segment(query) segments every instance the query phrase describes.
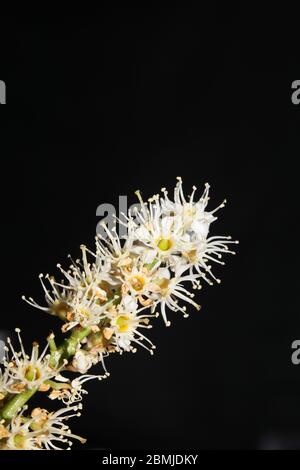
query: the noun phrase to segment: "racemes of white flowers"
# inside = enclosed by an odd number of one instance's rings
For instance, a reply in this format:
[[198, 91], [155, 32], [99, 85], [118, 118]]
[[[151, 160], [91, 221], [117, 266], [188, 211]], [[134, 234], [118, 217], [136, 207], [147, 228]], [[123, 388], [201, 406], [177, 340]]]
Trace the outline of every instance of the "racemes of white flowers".
[[[146, 202], [142, 199], [141, 192], [137, 191], [140, 207], [126, 217], [126, 225], [128, 232], [127, 240], [122, 243], [115, 230], [111, 231], [104, 225], [106, 237], [97, 236], [95, 253], [82, 245], [82, 259], [73, 261], [68, 270], [58, 266], [65, 279], [58, 282], [53, 277], [40, 275], [42, 285], [47, 303], [46, 307], [38, 305], [32, 298], [25, 300], [32, 305], [60, 318], [63, 322], [62, 331], [65, 332], [79, 327], [90, 328], [91, 332], [83, 344], [79, 344], [72, 363], [73, 370], [83, 373], [98, 362], [104, 363], [103, 358], [113, 352], [136, 351], [136, 345], [144, 347], [153, 353], [153, 344], [144, 335], [142, 331], [151, 327], [149, 321], [160, 313], [166, 325], [170, 326], [167, 311], [180, 312], [187, 318], [186, 304], [191, 304], [199, 310], [200, 306], [194, 299], [194, 290], [201, 287], [202, 279], [210, 284], [221, 281], [212, 273], [211, 263], [225, 264], [222, 259], [225, 253], [234, 253], [228, 245], [238, 243], [229, 236], [209, 236], [211, 223], [217, 219], [216, 212], [225, 205], [225, 201], [212, 211], [207, 210], [209, 199], [209, 187], [207, 183], [203, 193], [197, 201], [195, 186], [190, 196], [186, 198], [183, 191], [182, 181], [179, 177], [174, 190], [173, 201], [169, 198], [167, 190], [163, 187], [161, 196], [156, 194]], [[147, 308], [151, 310], [148, 315], [142, 311]], [[45, 280], [49, 282], [49, 287], [45, 285]], [[190, 283], [192, 290], [187, 289]]]
[[[235, 254], [228, 246], [238, 243], [229, 236], [210, 236], [211, 224], [217, 219], [216, 212], [226, 204], [224, 200], [215, 210], [208, 211], [209, 185], [205, 185], [202, 195], [196, 199], [196, 186], [189, 197], [185, 197], [181, 177], [178, 180], [171, 200], [166, 189], [145, 201], [140, 192], [136, 192], [140, 207], [127, 215], [123, 214], [128, 237], [122, 241], [115, 230], [110, 230], [104, 225], [105, 236], [97, 236], [95, 251], [89, 250], [85, 245], [81, 246], [81, 259], [73, 260], [67, 270], [58, 265], [62, 278], [58, 280], [48, 274], [39, 276], [45, 296], [46, 306], [41, 305], [32, 299], [23, 298], [31, 305], [62, 320], [62, 334], [68, 333], [67, 347], [57, 347], [52, 333], [48, 338], [48, 345], [40, 355], [38, 345], [34, 343], [30, 357], [25, 353], [19, 333], [20, 353], [16, 353], [9, 340], [6, 350], [5, 369], [0, 376], [0, 417], [1, 413], [1, 399], [4, 403], [9, 396], [33, 389], [49, 392], [49, 398], [63, 401], [68, 410], [86, 394], [83, 384], [92, 379], [100, 380], [109, 376], [103, 359], [113, 353], [134, 352], [141, 346], [152, 354], [156, 347], [144, 333], [152, 327], [151, 320], [160, 315], [167, 327], [171, 324], [169, 317], [178, 312], [185, 318], [189, 316], [187, 307], [191, 306], [199, 310], [200, 306], [195, 299], [195, 290], [200, 289], [203, 281], [210, 284], [221, 282], [212, 271], [212, 263], [224, 264], [223, 256], [228, 253]], [[33, 418], [25, 420], [20, 415], [8, 425], [2, 424], [3, 443], [9, 448], [20, 442], [29, 448], [55, 448], [56, 433], [50, 425], [48, 441], [36, 436], [31, 424]], [[105, 370], [103, 375], [87, 374], [88, 369], [100, 362]], [[15, 439], [17, 426], [28, 430], [28, 439]], [[62, 377], [61, 372], [69, 371], [81, 374], [75, 379]], [[49, 416], [57, 416], [43, 410], [41, 416], [47, 417], [46, 422], [52, 422]], [[61, 432], [62, 440], [67, 439], [65, 432]]]

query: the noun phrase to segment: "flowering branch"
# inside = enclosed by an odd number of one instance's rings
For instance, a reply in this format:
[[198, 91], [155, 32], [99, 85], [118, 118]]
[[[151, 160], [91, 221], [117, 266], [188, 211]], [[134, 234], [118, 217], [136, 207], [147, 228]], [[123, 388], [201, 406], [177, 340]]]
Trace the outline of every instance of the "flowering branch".
[[[53, 332], [48, 336], [46, 348], [40, 353], [38, 344], [34, 342], [30, 356], [26, 354], [20, 334], [20, 329], [16, 329], [21, 352], [16, 352], [9, 337], [5, 351], [4, 369], [0, 369], [0, 449], [22, 449], [29, 450], [70, 448], [73, 438], [85, 443], [83, 438], [73, 434], [65, 423], [69, 418], [80, 415], [82, 397], [87, 393], [83, 385], [91, 379], [101, 380], [109, 376], [104, 360], [111, 353], [135, 352], [137, 347], [141, 347], [153, 354], [155, 347], [142, 331], [152, 328], [151, 319], [161, 315], [166, 326], [170, 326], [167, 311], [179, 312], [188, 317], [184, 302], [193, 305], [199, 311], [200, 305], [194, 301], [194, 294], [185, 287], [188, 282], [195, 289], [200, 289], [202, 281], [211, 284], [220, 282], [212, 272], [210, 262], [224, 264], [222, 258], [224, 253], [233, 253], [227, 246], [237, 242], [223, 236], [209, 236], [210, 224], [216, 220], [215, 212], [225, 205], [225, 201], [213, 211], [206, 210], [209, 199], [209, 185], [205, 184], [205, 190], [198, 201], [194, 201], [195, 187], [187, 200], [184, 195], [181, 180], [179, 177], [174, 192], [174, 201], [170, 201], [166, 189], [162, 188], [162, 196], [155, 195], [145, 203], [139, 191], [136, 192], [141, 208], [127, 215], [125, 225], [129, 234], [123, 243], [115, 231], [103, 226], [106, 236], [97, 236], [95, 253], [81, 245], [82, 258], [72, 263], [67, 271], [58, 265], [64, 279], [59, 281], [48, 275], [39, 275], [47, 306], [41, 306], [32, 299], [22, 298], [29, 304], [60, 319], [63, 323], [61, 331], [69, 334], [58, 347]], [[29, 415], [27, 403], [37, 392], [48, 393], [51, 400], [60, 400], [65, 406], [57, 411], [50, 412], [41, 408], [34, 408]], [[100, 362], [103, 369], [102, 375], [88, 374], [89, 369]], [[69, 372], [80, 374], [73, 380], [65, 376]]]

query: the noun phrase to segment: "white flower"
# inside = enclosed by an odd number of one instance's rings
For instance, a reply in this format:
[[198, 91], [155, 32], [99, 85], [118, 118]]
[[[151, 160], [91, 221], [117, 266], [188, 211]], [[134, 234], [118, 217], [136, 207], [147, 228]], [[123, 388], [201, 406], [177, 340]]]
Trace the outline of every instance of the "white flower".
[[31, 420], [25, 421], [23, 414], [27, 407], [25, 406], [18, 415], [13, 418], [6, 428], [7, 434], [7, 438], [0, 441], [0, 449], [9, 450], [39, 450], [42, 448], [37, 441], [36, 436], [36, 432], [31, 431], [30, 428]]
[[[132, 246], [135, 239], [134, 232], [135, 226], [125, 214], [121, 214], [128, 220], [128, 223], [119, 221], [122, 225], [126, 226], [127, 230], [127, 236], [125, 240], [121, 241], [117, 233], [115, 228], [110, 231], [108, 227], [103, 223], [102, 226], [106, 234], [106, 238], [99, 234], [96, 239], [96, 255], [101, 258], [101, 257], [107, 260], [112, 266], [117, 267], [126, 266], [128, 262], [128, 257], [132, 250]], [[116, 282], [113, 275], [112, 278], [112, 284]]]
[[[82, 257], [82, 262], [79, 260], [73, 261], [68, 271], [65, 271], [59, 263], [57, 266], [65, 278], [65, 280], [58, 282], [47, 274], [45, 278], [50, 285], [50, 290], [46, 286], [43, 273], [39, 275], [40, 281], [45, 294], [45, 299], [49, 307], [42, 307], [31, 298], [22, 297], [28, 304], [58, 317], [65, 321], [71, 316], [74, 305], [78, 305], [81, 299], [92, 298], [100, 305], [108, 301], [107, 284], [117, 284], [110, 275], [111, 264], [108, 259], [102, 256], [99, 250], [96, 254], [89, 250], [83, 245], [81, 245]], [[94, 263], [89, 263], [87, 259], [87, 252], [91, 254], [94, 259]]]
[[75, 439], [84, 444], [86, 440], [76, 435], [72, 434], [70, 429], [64, 422], [72, 417], [81, 415], [79, 411], [83, 406], [79, 405], [77, 406], [70, 406], [61, 409], [55, 412], [50, 412], [40, 408], [35, 408], [32, 412], [30, 417], [24, 417], [24, 413], [27, 409], [26, 405], [21, 411], [10, 423], [7, 429], [9, 435], [4, 445], [4, 449], [15, 450], [61, 450], [67, 447], [68, 451], [72, 443], [69, 439]]
[[125, 268], [120, 268], [120, 272], [119, 277], [122, 281], [122, 294], [130, 293], [134, 298], [143, 296], [147, 295], [151, 287], [154, 269], [154, 267], [149, 266], [148, 259], [142, 256], [134, 256], [132, 255], [130, 263]]
[[209, 230], [209, 225], [217, 218], [213, 215], [219, 208], [224, 207], [226, 201], [225, 201], [213, 211], [209, 212], [205, 211], [207, 205], [209, 200], [209, 189], [210, 187], [208, 183], [205, 184], [205, 189], [200, 199], [195, 203], [194, 198], [195, 192], [197, 188], [193, 185], [193, 191], [187, 201], [183, 192], [182, 179], [178, 177], [178, 182], [175, 187], [174, 192], [174, 203], [168, 197], [168, 193], [165, 188], [161, 188], [164, 195], [161, 199], [161, 207], [162, 213], [167, 215], [171, 214], [175, 217], [180, 218], [183, 227], [185, 231], [194, 231], [200, 237], [206, 237]]
[[75, 297], [73, 301], [70, 304], [71, 310], [68, 319], [70, 321], [63, 326], [63, 332], [67, 331], [73, 328], [78, 325], [85, 327], [97, 327], [101, 319], [105, 318], [105, 312], [107, 307], [99, 304], [95, 295], [93, 291], [86, 290], [83, 297]]
[[83, 374], [87, 372], [94, 364], [94, 360], [93, 356], [81, 349], [80, 348], [75, 354], [72, 361], [72, 365], [79, 373]]
[[183, 226], [180, 219], [173, 216], [163, 216], [158, 196], [154, 196], [149, 202], [148, 207], [142, 198], [139, 192], [137, 192], [141, 205], [141, 211], [137, 213], [136, 217], [134, 234], [137, 242], [140, 242], [134, 245], [132, 251], [138, 254], [142, 254], [147, 258], [147, 263], [151, 263], [157, 259], [160, 263], [165, 262], [168, 264], [173, 264], [173, 260], [172, 255], [181, 252], [189, 238], [188, 234], [184, 234]]
[[[221, 260], [224, 253], [229, 254], [235, 254], [235, 252], [229, 249], [227, 245], [230, 244], [238, 244], [238, 241], [233, 241], [230, 236], [214, 236], [201, 241], [195, 240], [183, 254], [188, 264], [185, 269], [190, 268], [190, 273], [192, 274], [194, 268], [199, 275], [208, 283], [212, 285], [213, 283], [210, 278], [211, 278], [218, 283], [222, 282], [212, 273], [210, 262], [214, 262], [223, 265], [226, 263]], [[207, 273], [210, 277], [206, 277]]]
[[113, 336], [112, 337], [116, 344], [118, 352], [127, 351], [137, 351], [131, 346], [131, 342], [137, 344], [148, 350], [152, 355], [155, 348], [152, 342], [141, 333], [138, 329], [148, 329], [152, 327], [149, 323], [149, 318], [150, 318], [156, 315], [140, 315], [138, 314], [146, 308], [144, 307], [138, 310], [138, 305], [135, 299], [131, 295], [125, 295], [122, 299], [121, 303], [114, 308], [111, 308], [107, 315], [110, 319], [110, 329], [112, 330]]
[[191, 274], [182, 276], [182, 273], [186, 270], [185, 266], [176, 268], [175, 276], [171, 279], [171, 272], [167, 269], [162, 269], [158, 270], [156, 279], [154, 279], [157, 289], [152, 295], [155, 300], [156, 298], [156, 304], [160, 304], [161, 308], [161, 313], [166, 326], [170, 326], [171, 322], [167, 318], [166, 307], [175, 312], [181, 311], [186, 319], [189, 316], [186, 312], [186, 306], [182, 306], [178, 304], [179, 300], [192, 304], [198, 310], [200, 310], [200, 305], [193, 300], [194, 294], [191, 293], [181, 284], [187, 281], [193, 283], [196, 287], [198, 284], [198, 278], [201, 277], [197, 274]]
[[[82, 263], [79, 259], [71, 264], [69, 273], [63, 270], [59, 264], [58, 266], [69, 282], [70, 287], [76, 288], [79, 286], [83, 287], [96, 286], [100, 289], [103, 282], [113, 283], [114, 281], [110, 274], [111, 266], [110, 260], [106, 256], [102, 256], [96, 243], [97, 252], [95, 253], [88, 249], [85, 245], [81, 245], [82, 257]], [[91, 255], [93, 259], [92, 263], [88, 262], [87, 253]], [[106, 291], [102, 289], [104, 295]]]
[[100, 379], [104, 378], [110, 375], [107, 371], [103, 362], [103, 354], [99, 354], [99, 351], [90, 351], [82, 349], [79, 349], [73, 357], [72, 363], [72, 367], [81, 374], [85, 374], [91, 367], [101, 362], [103, 366], [105, 372], [104, 376], [88, 376]]
[[[48, 348], [48, 344], [39, 356], [39, 345], [34, 342], [32, 349], [31, 356], [28, 356], [25, 351], [20, 334], [20, 329], [16, 328], [15, 330], [17, 333], [21, 351], [17, 353], [12, 345], [10, 338], [7, 338], [7, 342], [10, 348], [5, 347], [6, 357], [4, 364], [6, 368], [6, 382], [5, 389], [11, 393], [19, 393], [27, 389], [32, 389], [39, 388], [44, 382], [53, 378], [60, 381], [67, 380], [59, 375], [59, 370], [54, 370], [50, 365], [50, 354], [46, 355]], [[9, 356], [9, 351], [11, 352], [11, 356]]]

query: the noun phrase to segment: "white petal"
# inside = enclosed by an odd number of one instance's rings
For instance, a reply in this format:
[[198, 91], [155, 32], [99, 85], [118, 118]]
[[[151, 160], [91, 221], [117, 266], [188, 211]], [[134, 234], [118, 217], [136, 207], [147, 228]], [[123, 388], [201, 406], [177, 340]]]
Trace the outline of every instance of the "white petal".
[[129, 295], [126, 295], [123, 299], [123, 304], [125, 308], [126, 312], [132, 313], [136, 311], [138, 306], [137, 303], [133, 297]]

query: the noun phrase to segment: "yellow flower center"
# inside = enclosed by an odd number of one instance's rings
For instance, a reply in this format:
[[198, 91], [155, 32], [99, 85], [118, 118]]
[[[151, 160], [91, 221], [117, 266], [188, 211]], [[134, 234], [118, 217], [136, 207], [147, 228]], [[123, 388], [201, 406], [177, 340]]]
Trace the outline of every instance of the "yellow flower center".
[[33, 417], [34, 419], [31, 424], [30, 427], [33, 431], [35, 431], [43, 429], [44, 426], [48, 419], [48, 413], [47, 411], [40, 408], [36, 408], [32, 411], [31, 415], [32, 419]]
[[31, 365], [27, 367], [25, 371], [25, 377], [28, 381], [32, 381], [37, 380], [41, 377], [41, 374], [39, 369]]
[[142, 276], [138, 275], [136, 275], [131, 278], [130, 277], [130, 282], [134, 290], [139, 291], [141, 291], [143, 288], [145, 284], [145, 280]]
[[156, 282], [162, 291], [167, 290], [169, 286], [170, 280], [166, 278], [158, 278]]
[[14, 437], [14, 443], [16, 447], [20, 449], [24, 448], [26, 441], [25, 436], [21, 434], [16, 434]]
[[190, 251], [183, 253], [183, 257], [184, 256], [191, 262], [196, 262], [198, 257], [197, 254], [197, 250], [190, 250]]
[[193, 217], [191, 216], [195, 215], [196, 211], [195, 207], [192, 207], [188, 206], [184, 208], [184, 215], [189, 217]]
[[80, 308], [80, 314], [87, 319], [91, 318], [90, 317], [90, 312], [89, 310], [84, 308]]
[[129, 327], [129, 317], [125, 315], [121, 315], [117, 317], [116, 324], [118, 327], [119, 332], [123, 333], [127, 331]]
[[167, 239], [161, 238], [157, 244], [158, 248], [162, 251], [166, 251], [170, 249], [172, 247], [172, 243], [173, 244], [171, 239]]

